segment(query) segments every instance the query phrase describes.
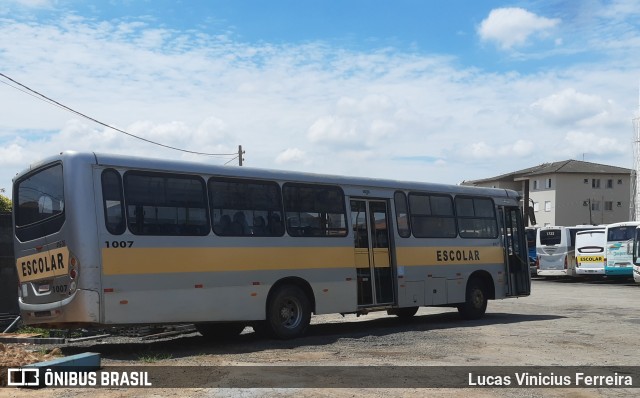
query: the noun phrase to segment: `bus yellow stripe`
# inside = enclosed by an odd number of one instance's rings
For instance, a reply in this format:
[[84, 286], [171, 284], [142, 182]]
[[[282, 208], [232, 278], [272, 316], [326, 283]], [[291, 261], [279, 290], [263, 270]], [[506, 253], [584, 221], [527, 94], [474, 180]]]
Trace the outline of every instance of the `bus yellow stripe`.
[[397, 264], [404, 266], [437, 265], [468, 265], [504, 263], [504, 256], [502, 247], [405, 247], [397, 250]]
[[349, 247], [309, 248], [291, 248], [256, 247], [252, 248], [103, 248], [102, 253], [104, 275], [144, 274], [161, 273], [238, 271], [263, 270], [329, 268], [342, 268], [354, 266], [354, 249]]
[[[323, 248], [309, 247], [255, 247], [251, 248], [102, 248], [103, 274], [108, 275], [147, 274], [163, 273], [273, 270], [292, 269], [355, 268], [357, 264], [356, 250], [350, 247], [327, 247]], [[495, 264], [503, 263], [503, 249], [499, 247], [405, 247], [397, 249], [396, 257], [398, 266], [431, 266]]]

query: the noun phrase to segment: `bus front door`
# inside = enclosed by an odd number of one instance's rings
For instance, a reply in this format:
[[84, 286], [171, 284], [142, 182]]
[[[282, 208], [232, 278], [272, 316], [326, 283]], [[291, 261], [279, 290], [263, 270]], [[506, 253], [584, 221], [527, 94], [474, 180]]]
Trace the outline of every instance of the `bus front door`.
[[379, 200], [351, 199], [351, 218], [354, 237], [355, 262], [357, 271], [358, 306], [369, 306], [392, 303], [394, 299], [393, 288], [393, 272], [390, 251], [390, 242], [388, 226], [388, 209], [386, 201]]
[[504, 244], [506, 271], [508, 282], [508, 296], [530, 295], [531, 282], [526, 244], [526, 233], [520, 209], [517, 207], [502, 207], [500, 211], [503, 226], [502, 231], [502, 237]]

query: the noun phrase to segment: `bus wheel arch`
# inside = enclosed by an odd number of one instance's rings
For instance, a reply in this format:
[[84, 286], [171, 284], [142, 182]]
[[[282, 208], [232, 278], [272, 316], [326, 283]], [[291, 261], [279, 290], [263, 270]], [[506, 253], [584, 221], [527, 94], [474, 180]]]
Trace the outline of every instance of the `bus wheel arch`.
[[485, 271], [476, 271], [470, 275], [467, 282], [465, 294], [465, 302], [457, 305], [457, 309], [462, 317], [469, 320], [479, 319], [483, 317], [486, 311], [487, 303], [489, 299], [495, 299], [495, 287], [491, 275]]
[[267, 297], [265, 309], [265, 317], [266, 319], [259, 329], [274, 337], [282, 339], [290, 339], [302, 336], [306, 330], [310, 322], [311, 313], [315, 311], [315, 299], [311, 287], [307, 282], [300, 278], [293, 277], [281, 279], [272, 286]]
[[390, 315], [394, 315], [401, 319], [406, 320], [410, 319], [416, 314], [419, 309], [418, 305], [413, 307], [410, 307], [394, 308], [387, 310], [387, 314]]

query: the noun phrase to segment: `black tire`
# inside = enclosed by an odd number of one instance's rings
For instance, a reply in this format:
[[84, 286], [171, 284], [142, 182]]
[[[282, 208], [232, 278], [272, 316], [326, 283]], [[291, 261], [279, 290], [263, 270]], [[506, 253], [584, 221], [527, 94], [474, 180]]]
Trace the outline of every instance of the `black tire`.
[[238, 336], [245, 328], [245, 324], [241, 323], [233, 322], [228, 323], [203, 323], [195, 325], [197, 331], [206, 338], [212, 340], [225, 340], [234, 338]]
[[461, 304], [457, 306], [459, 312], [463, 319], [473, 320], [482, 318], [486, 311], [488, 298], [487, 289], [483, 281], [477, 278], [474, 278], [468, 281], [466, 292], [465, 303]]
[[267, 306], [265, 328], [267, 333], [273, 337], [281, 339], [292, 339], [302, 336], [306, 330], [310, 322], [311, 314], [311, 307], [309, 299], [305, 293], [300, 287], [293, 285], [285, 285], [278, 288], [271, 297]]
[[413, 317], [417, 312], [419, 308], [417, 305], [416, 307], [412, 307], [396, 308], [388, 310], [386, 311], [390, 315], [394, 315], [402, 319], [409, 319]]

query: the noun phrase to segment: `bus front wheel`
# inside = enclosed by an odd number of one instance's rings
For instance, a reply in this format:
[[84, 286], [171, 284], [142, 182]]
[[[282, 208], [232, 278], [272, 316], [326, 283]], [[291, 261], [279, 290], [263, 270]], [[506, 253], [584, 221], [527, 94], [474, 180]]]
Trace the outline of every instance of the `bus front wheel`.
[[483, 281], [477, 278], [469, 280], [466, 291], [466, 298], [464, 303], [458, 305], [457, 308], [460, 314], [464, 319], [471, 320], [480, 319], [485, 314], [487, 305], [487, 290]]
[[311, 314], [311, 307], [310, 302], [306, 294], [300, 287], [293, 285], [284, 285], [279, 288], [274, 293], [268, 303], [266, 317], [266, 330], [274, 337], [282, 339], [290, 339], [302, 336], [306, 330], [310, 322]]

